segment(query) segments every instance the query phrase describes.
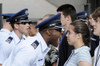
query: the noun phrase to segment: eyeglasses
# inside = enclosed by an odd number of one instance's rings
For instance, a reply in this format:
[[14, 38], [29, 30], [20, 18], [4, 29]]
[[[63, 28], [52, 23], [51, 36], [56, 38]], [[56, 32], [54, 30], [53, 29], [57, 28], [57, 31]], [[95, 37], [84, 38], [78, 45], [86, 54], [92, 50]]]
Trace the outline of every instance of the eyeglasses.
[[51, 30], [55, 30], [61, 32], [62, 32], [62, 28], [56, 28], [54, 29], [48, 29]]
[[31, 22], [21, 22], [19, 23], [15, 23], [18, 24], [23, 24], [24, 25], [29, 24], [29, 25], [33, 23]]

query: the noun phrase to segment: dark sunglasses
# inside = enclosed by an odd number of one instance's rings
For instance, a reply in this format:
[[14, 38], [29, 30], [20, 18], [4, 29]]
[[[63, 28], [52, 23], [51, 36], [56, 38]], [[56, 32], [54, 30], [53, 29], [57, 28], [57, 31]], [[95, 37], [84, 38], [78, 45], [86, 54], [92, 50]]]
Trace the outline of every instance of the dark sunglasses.
[[24, 25], [29, 24], [29, 25], [33, 23], [31, 22], [21, 22], [19, 23], [15, 23], [18, 24], [23, 24]]
[[55, 30], [61, 32], [62, 32], [62, 28], [56, 28], [54, 29], [48, 29], [51, 30]]

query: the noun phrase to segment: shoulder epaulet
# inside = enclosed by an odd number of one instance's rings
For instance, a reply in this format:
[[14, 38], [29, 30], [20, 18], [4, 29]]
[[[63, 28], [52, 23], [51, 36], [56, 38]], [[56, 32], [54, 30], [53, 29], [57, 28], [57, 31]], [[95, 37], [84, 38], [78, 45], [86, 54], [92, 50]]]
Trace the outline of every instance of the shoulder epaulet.
[[40, 43], [36, 40], [37, 41], [34, 41], [31, 45], [35, 50], [39, 44]]
[[6, 42], [8, 42], [10, 44], [13, 38], [11, 36], [7, 38]]

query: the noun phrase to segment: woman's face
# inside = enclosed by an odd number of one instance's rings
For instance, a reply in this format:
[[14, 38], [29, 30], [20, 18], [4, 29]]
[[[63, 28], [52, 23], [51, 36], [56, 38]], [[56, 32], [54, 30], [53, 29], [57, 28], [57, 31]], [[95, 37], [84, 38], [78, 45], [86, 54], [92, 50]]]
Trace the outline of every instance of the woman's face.
[[69, 27], [69, 31], [67, 35], [67, 40], [70, 45], [74, 45], [76, 43], [77, 39], [77, 34], [73, 31], [74, 27], [75, 26], [70, 25]]

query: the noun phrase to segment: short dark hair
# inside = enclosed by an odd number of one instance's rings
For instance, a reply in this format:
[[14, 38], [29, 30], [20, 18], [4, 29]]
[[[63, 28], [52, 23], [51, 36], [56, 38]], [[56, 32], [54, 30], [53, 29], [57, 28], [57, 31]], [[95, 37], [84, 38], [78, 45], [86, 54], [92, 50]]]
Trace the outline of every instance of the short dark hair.
[[76, 18], [76, 10], [74, 6], [70, 4], [65, 4], [61, 5], [59, 8], [58, 6], [57, 12], [63, 12], [63, 13], [65, 17], [69, 15], [70, 15], [73, 22]]
[[82, 37], [84, 44], [87, 46], [91, 46], [89, 45], [90, 43], [90, 32], [88, 26], [83, 22], [79, 20], [72, 22], [70, 25], [74, 26], [74, 32], [78, 34], [79, 33], [83, 34], [82, 35]]
[[96, 20], [97, 20], [98, 17], [100, 17], [100, 7], [98, 7], [92, 14], [93, 19]]
[[14, 29], [14, 24], [16, 23], [13, 19], [10, 23], [12, 28]]

